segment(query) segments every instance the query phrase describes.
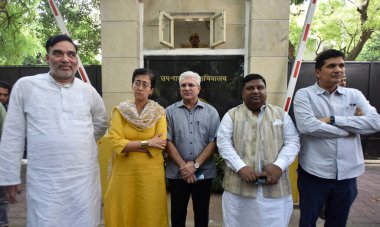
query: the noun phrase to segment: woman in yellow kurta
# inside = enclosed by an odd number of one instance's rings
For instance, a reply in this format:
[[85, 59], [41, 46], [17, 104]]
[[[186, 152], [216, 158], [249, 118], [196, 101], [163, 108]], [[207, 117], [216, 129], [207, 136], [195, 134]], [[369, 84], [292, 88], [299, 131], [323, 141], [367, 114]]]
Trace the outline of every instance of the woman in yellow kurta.
[[166, 145], [166, 139], [167, 127], [165, 113], [163, 107], [148, 98], [152, 93], [154, 88], [155, 80], [153, 73], [146, 69], [136, 69], [132, 76], [133, 90], [135, 99], [132, 101], [124, 101], [114, 108], [109, 134], [112, 145], [113, 153], [112, 170], [106, 194], [104, 200], [105, 223], [106, 227], [168, 227], [168, 222], [167, 204], [164, 169], [164, 162], [162, 152]]

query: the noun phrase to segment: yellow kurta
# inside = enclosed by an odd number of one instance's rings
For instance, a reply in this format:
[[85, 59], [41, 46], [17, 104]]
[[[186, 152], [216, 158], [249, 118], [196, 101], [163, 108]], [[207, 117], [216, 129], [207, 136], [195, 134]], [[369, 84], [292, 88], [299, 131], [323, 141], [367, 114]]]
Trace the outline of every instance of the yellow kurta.
[[111, 123], [111, 127], [109, 134], [115, 156], [112, 163], [112, 170], [110, 180], [104, 200], [105, 223], [106, 227], [153, 227], [168, 226], [168, 218], [164, 166], [164, 162], [162, 154], [162, 150], [148, 147], [149, 153], [136, 152], [120, 153], [129, 141], [136, 141], [147, 140], [157, 135], [162, 134], [163, 139], [166, 139], [167, 130], [166, 117], [163, 115], [151, 128], [144, 130], [138, 129], [124, 119], [119, 110], [115, 109]]

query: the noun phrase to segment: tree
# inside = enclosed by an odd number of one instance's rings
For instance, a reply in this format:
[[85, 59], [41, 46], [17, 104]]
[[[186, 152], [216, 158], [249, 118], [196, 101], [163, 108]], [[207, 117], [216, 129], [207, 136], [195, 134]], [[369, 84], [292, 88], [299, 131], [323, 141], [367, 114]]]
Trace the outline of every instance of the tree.
[[[45, 54], [44, 45], [48, 37], [61, 33], [56, 22], [47, 0], [9, 0], [4, 12], [0, 12], [0, 64], [5, 65], [30, 64], [42, 64], [41, 57]], [[62, 14], [67, 27], [73, 40], [77, 41], [80, 47], [79, 52], [83, 64], [98, 64], [99, 62], [96, 58], [100, 51], [100, 0], [55, 0], [57, 5]]]
[[371, 37], [371, 41], [366, 44], [361, 52], [358, 57], [357, 60], [362, 61], [380, 61], [380, 33], [378, 32], [374, 32], [374, 33]]
[[[323, 48], [330, 47], [343, 51], [346, 56], [346, 60], [355, 60], [363, 49], [369, 50], [365, 45], [371, 45], [372, 42], [376, 41], [374, 32], [380, 32], [380, 16], [379, 12], [380, 8], [380, 0], [350, 0], [346, 1], [340, 0], [326, 0], [318, 3], [317, 8], [311, 28], [310, 39], [314, 39], [316, 42], [316, 46], [314, 50], [316, 54], [323, 50]], [[297, 31], [295, 23], [291, 23], [291, 32]], [[295, 43], [295, 38], [291, 38], [291, 42], [294, 44], [300, 40], [298, 39]], [[367, 57], [370, 52], [367, 51]]]
[[[83, 63], [90, 64], [99, 64], [99, 61], [95, 57], [100, 54], [100, 8], [100, 0], [62, 0], [56, 3], [61, 13], [72, 38], [79, 44], [79, 54]], [[60, 33], [58, 26], [53, 16], [49, 5], [47, 1], [41, 1], [38, 8], [41, 16], [41, 26], [38, 33], [42, 35], [42, 39], [45, 40], [52, 35]]]
[[35, 57], [41, 49], [41, 45], [35, 40], [38, 40], [36, 30], [38, 26], [38, 18], [37, 10], [38, 1], [28, 1], [24, 2], [20, 1], [9, 1], [4, 11], [0, 12], [0, 64], [21, 64], [26, 58]]

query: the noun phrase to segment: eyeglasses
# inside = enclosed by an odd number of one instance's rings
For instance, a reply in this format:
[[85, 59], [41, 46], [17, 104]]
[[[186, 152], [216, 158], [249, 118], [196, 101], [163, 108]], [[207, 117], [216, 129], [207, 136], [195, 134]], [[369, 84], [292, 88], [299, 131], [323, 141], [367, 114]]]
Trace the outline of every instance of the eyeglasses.
[[64, 56], [65, 54], [69, 57], [68, 58], [72, 59], [76, 59], [77, 57], [77, 53], [73, 51], [65, 52], [64, 52], [60, 50], [53, 50], [51, 54], [52, 55], [55, 57], [60, 58]]
[[145, 90], [151, 87], [151, 85], [149, 83], [138, 80], [135, 80], [133, 84], [134, 87], [139, 88], [141, 86], [143, 90]]

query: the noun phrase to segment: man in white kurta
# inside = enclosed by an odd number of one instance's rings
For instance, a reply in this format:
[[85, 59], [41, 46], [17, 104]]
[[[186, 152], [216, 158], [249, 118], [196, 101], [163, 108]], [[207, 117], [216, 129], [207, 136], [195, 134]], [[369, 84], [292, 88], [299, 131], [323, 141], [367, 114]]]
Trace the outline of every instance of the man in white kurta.
[[28, 161], [27, 170], [27, 227], [94, 227], [99, 224], [101, 209], [101, 195], [98, 159], [98, 151], [96, 142], [105, 132], [107, 127], [106, 112], [102, 99], [93, 87], [74, 77], [78, 64], [76, 53], [77, 49], [70, 38], [64, 35], [59, 35], [49, 39], [46, 46], [47, 51], [46, 60], [51, 68], [49, 73], [20, 78], [14, 86], [11, 96], [0, 147], [0, 185], [6, 186], [8, 199], [13, 204], [16, 200], [17, 186], [21, 183], [20, 176], [20, 166], [25, 144], [25, 138], [27, 138]]
[[[266, 103], [266, 83], [264, 78], [257, 74], [250, 74], [243, 79], [243, 88], [242, 95], [244, 103], [228, 111], [222, 119], [217, 135], [217, 144], [219, 152], [227, 164], [223, 185], [225, 190], [222, 197], [223, 227], [284, 227], [288, 226], [293, 206], [292, 198], [287, 169], [294, 160], [299, 150], [299, 139], [297, 131], [290, 117], [279, 108]], [[256, 181], [260, 177], [266, 177], [267, 183], [261, 185]]]

